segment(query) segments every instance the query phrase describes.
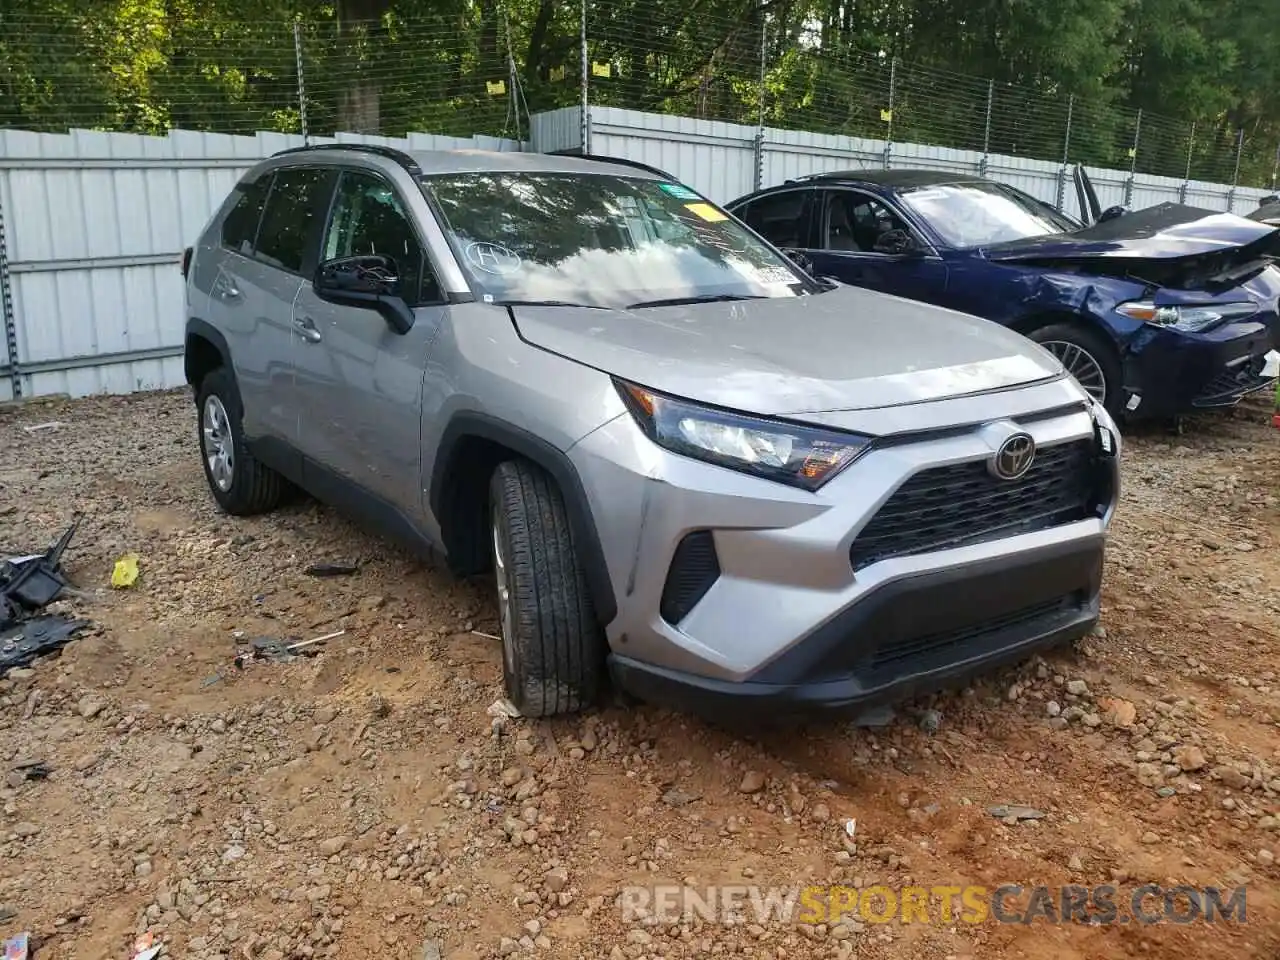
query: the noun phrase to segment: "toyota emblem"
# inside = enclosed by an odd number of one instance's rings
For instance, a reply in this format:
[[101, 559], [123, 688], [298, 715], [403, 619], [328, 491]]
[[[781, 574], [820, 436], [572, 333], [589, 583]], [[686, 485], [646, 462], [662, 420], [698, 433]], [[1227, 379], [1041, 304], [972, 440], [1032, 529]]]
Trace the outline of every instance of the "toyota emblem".
[[1020, 478], [1029, 470], [1035, 459], [1036, 447], [1034, 439], [1028, 433], [1018, 432], [1005, 439], [989, 462], [989, 471], [997, 478], [1010, 481]]

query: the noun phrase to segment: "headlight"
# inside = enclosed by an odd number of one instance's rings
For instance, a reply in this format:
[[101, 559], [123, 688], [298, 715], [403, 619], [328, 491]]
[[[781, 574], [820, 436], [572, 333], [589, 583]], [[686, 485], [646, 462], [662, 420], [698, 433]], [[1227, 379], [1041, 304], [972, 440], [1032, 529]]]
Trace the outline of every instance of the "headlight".
[[1214, 304], [1157, 306], [1152, 301], [1135, 301], [1119, 305], [1116, 309], [1123, 315], [1158, 326], [1168, 327], [1185, 332], [1199, 332], [1230, 320], [1244, 319], [1257, 313], [1259, 309], [1257, 304], [1250, 302], [1235, 302]]
[[855, 460], [871, 443], [868, 437], [757, 418], [706, 407], [663, 395], [627, 382], [614, 381], [621, 396], [643, 431], [653, 442], [675, 453], [812, 491], [819, 488]]

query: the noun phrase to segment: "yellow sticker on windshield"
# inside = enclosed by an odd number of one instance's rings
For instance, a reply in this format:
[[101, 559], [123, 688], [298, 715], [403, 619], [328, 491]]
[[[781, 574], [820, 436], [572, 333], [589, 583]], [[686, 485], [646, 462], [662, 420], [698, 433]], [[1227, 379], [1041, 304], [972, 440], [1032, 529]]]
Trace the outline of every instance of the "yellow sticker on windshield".
[[718, 222], [726, 220], [727, 216], [709, 204], [700, 202], [686, 204], [685, 208], [700, 218], [709, 222]]

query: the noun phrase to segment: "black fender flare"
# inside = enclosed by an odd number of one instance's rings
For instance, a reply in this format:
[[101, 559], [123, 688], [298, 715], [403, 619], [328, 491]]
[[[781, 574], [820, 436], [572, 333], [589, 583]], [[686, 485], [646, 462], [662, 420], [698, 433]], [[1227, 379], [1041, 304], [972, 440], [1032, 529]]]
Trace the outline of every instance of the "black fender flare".
[[231, 364], [230, 349], [223, 334], [212, 325], [206, 321], [197, 317], [191, 317], [187, 319], [184, 341], [184, 374], [189, 384], [193, 383], [191, 343], [194, 338], [199, 338], [211, 343], [221, 356], [224, 365], [230, 368]]
[[448, 529], [457, 512], [454, 508], [455, 495], [448, 480], [455, 469], [461, 443], [468, 438], [479, 438], [506, 447], [547, 471], [557, 483], [565, 502], [575, 546], [595, 612], [603, 627], [617, 616], [617, 603], [598, 533], [584, 487], [576, 469], [566, 454], [551, 444], [526, 430], [485, 414], [467, 411], [455, 414], [445, 427], [436, 455], [429, 488], [429, 506], [439, 525], [446, 545], [450, 537]]

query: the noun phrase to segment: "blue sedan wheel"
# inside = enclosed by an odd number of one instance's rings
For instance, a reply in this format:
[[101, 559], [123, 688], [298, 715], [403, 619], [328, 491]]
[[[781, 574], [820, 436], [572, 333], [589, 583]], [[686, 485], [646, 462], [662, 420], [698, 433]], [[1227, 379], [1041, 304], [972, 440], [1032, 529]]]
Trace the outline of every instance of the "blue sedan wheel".
[[1105, 402], [1108, 384], [1106, 376], [1099, 361], [1085, 348], [1075, 343], [1057, 340], [1049, 340], [1041, 344], [1058, 358], [1066, 369], [1090, 395], [1100, 402]]
[[1121, 371], [1119, 357], [1114, 347], [1095, 331], [1076, 323], [1054, 323], [1029, 332], [1028, 336], [1055, 356], [1063, 366], [1089, 395], [1102, 404], [1115, 416], [1120, 415], [1121, 393]]

